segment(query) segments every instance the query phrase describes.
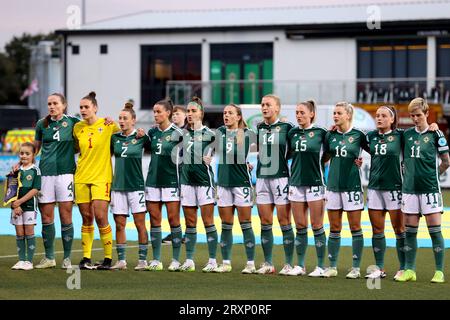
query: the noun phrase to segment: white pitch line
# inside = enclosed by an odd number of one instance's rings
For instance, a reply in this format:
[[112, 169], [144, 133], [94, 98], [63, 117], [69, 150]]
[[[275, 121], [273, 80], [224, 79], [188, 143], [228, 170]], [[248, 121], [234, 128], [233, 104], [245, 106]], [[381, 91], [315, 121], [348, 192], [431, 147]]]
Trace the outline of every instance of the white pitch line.
[[[17, 253], [16, 255], [12, 255], [0, 256], [0, 259], [5, 258], [10, 258], [17, 257]], [[103, 250], [103, 248], [93, 248], [92, 251], [99, 251]], [[83, 252], [83, 250], [71, 250], [72, 254], [74, 252]], [[63, 251], [56, 251], [55, 254], [62, 254], [65, 252]], [[137, 248], [140, 246], [127, 246], [127, 248]], [[46, 253], [44, 252], [42, 253], [35, 253], [35, 257], [37, 255], [43, 255]], [[113, 249], [116, 249], [116, 247], [113, 247]]]

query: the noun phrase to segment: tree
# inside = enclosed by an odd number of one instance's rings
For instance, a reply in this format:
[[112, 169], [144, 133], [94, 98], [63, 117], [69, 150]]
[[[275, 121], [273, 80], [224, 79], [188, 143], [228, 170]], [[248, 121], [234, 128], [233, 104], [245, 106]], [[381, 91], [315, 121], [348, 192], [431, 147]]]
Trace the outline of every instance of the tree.
[[[5, 46], [6, 55], [2, 55], [0, 58], [0, 71], [7, 70], [7, 73], [0, 72], [0, 104], [26, 104], [26, 101], [21, 101], [20, 97], [22, 93], [28, 86], [30, 82], [29, 75], [29, 64], [32, 47], [36, 45], [41, 41], [46, 40], [57, 40], [57, 37], [54, 33], [33, 35], [25, 33], [20, 37], [14, 36], [12, 40]], [[5, 101], [1, 99], [7, 99]]]

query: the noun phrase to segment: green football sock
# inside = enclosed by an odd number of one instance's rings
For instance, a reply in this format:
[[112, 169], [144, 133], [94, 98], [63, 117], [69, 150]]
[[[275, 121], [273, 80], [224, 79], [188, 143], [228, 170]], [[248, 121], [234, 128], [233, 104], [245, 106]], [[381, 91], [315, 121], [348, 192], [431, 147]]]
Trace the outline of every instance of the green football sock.
[[381, 269], [383, 270], [384, 268], [384, 259], [386, 247], [386, 242], [385, 235], [384, 233], [380, 233], [378, 234], [373, 234], [372, 241], [372, 246], [374, 254], [375, 260], [376, 265]]
[[71, 254], [72, 245], [73, 241], [74, 233], [73, 225], [72, 223], [70, 224], [61, 224], [61, 233], [63, 245], [64, 255], [64, 259], [69, 258]]
[[214, 224], [209, 226], [205, 226], [207, 241], [209, 257], [211, 259], [215, 259], [216, 257], [218, 240], [218, 236], [216, 228]]
[[409, 269], [414, 270], [416, 269], [416, 264], [417, 242], [417, 237], [418, 227], [412, 226], [406, 226], [406, 233], [404, 250], [405, 252], [405, 269]]
[[308, 244], [308, 234], [307, 236], [308, 229], [306, 228], [297, 228], [297, 232], [295, 240], [295, 245], [297, 254], [298, 264], [299, 266], [304, 267], [305, 267], [305, 257]]
[[263, 249], [264, 257], [265, 262], [272, 264], [272, 259], [273, 239], [272, 224], [261, 224], [261, 244]]
[[25, 261], [26, 259], [26, 244], [25, 237], [23, 236], [16, 236], [16, 242], [19, 261]]
[[222, 230], [220, 243], [222, 256], [223, 260], [231, 260], [231, 256], [233, 241], [233, 233], [232, 235], [233, 224], [222, 223]]
[[444, 263], [445, 247], [444, 239], [442, 235], [441, 229], [441, 225], [437, 225], [435, 226], [429, 226], [428, 228], [429, 232], [432, 242], [434, 256], [435, 258], [436, 270], [441, 271], [443, 271], [444, 267]]
[[156, 260], [160, 261], [161, 257], [161, 246], [162, 238], [161, 227], [159, 226], [154, 226], [156, 227], [151, 227], [150, 232], [152, 251], [153, 249], [153, 259]]
[[118, 260], [126, 260], [126, 250], [127, 244], [125, 243], [123, 244], [116, 244], [116, 249], [118, 257]]
[[138, 259], [141, 260], [147, 260], [148, 248], [148, 243], [139, 243], [138, 250]]
[[363, 252], [364, 245], [364, 241], [362, 229], [354, 231], [351, 231], [352, 237], [352, 257], [353, 255], [352, 267], [357, 268], [361, 267], [360, 266], [361, 261]]
[[247, 261], [254, 261], [255, 253], [255, 236], [253, 231], [251, 222], [241, 222], [241, 227], [243, 235], [244, 244], [247, 258]]
[[45, 258], [53, 260], [54, 258], [54, 248], [55, 232], [55, 228], [54, 223], [49, 223], [51, 224], [43, 224], [42, 229], [42, 236], [44, 245], [45, 253]]
[[33, 260], [34, 255], [36, 247], [35, 235], [28, 235], [26, 236], [27, 248], [27, 261], [32, 262]]
[[172, 242], [172, 246], [173, 258], [174, 259], [178, 261], [180, 260], [180, 255], [182, 240], [182, 230], [180, 224], [179, 226], [171, 227]]
[[341, 238], [340, 235], [340, 231], [330, 231], [330, 234], [328, 240], [328, 256], [330, 263], [330, 267], [337, 267], [337, 263], [339, 254]]
[[405, 232], [403, 232], [399, 234], [396, 234], [396, 249], [399, 262], [400, 266], [399, 265], [399, 270], [405, 270], [405, 253], [404, 249], [405, 243], [405, 236], [406, 238]]
[[326, 235], [324, 230], [323, 227], [322, 228], [314, 230], [313, 229], [315, 243], [316, 253], [319, 267], [322, 268], [324, 267], [324, 260], [326, 252]]
[[197, 238], [197, 234], [196, 227], [191, 227], [187, 226], [186, 229], [185, 235], [186, 239], [185, 241], [186, 249], [186, 258], [192, 260], [194, 259], [195, 249]]

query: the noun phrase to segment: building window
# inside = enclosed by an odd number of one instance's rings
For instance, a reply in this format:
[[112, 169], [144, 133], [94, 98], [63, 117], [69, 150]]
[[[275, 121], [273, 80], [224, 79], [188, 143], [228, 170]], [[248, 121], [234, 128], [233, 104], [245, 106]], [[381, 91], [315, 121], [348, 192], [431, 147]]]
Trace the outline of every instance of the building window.
[[[141, 100], [143, 109], [149, 109], [153, 107], [154, 103], [166, 97], [166, 82], [169, 80], [201, 80], [201, 45], [143, 45], [141, 48]], [[194, 95], [201, 95], [201, 87], [195, 92], [185, 92], [183, 91], [177, 92], [177, 100], [185, 100], [189, 99]]]
[[[409, 100], [415, 96], [426, 96], [427, 57], [427, 46], [426, 39], [419, 39], [399, 40], [392, 39], [388, 40], [362, 40], [358, 41], [358, 60], [357, 64], [358, 72], [358, 79], [368, 79], [363, 81], [358, 81], [358, 101], [363, 102], [394, 101]], [[409, 80], [406, 78], [424, 78]]]
[[[260, 103], [262, 96], [273, 92], [273, 86], [271, 82], [273, 79], [273, 43], [246, 43], [244, 44], [211, 44], [210, 51], [211, 58], [210, 67], [210, 78], [212, 81], [217, 80], [223, 80], [227, 81], [240, 80], [249, 81], [242, 83], [237, 83], [213, 84], [211, 95], [213, 105], [223, 105], [229, 103], [240, 103], [249, 104]], [[269, 80], [267, 83], [260, 80]]]
[[[438, 78], [450, 78], [450, 40], [449, 36], [444, 38], [437, 38], [437, 68], [436, 73]], [[438, 80], [436, 84], [436, 92], [432, 95], [432, 99], [448, 104], [450, 103], [450, 80]]]
[[78, 55], [80, 52], [80, 46], [78, 45], [73, 45], [71, 46], [72, 50], [72, 54], [74, 55]]
[[100, 54], [107, 54], [108, 52], [108, 45], [104, 44], [103, 44], [101, 45], [100, 46]]

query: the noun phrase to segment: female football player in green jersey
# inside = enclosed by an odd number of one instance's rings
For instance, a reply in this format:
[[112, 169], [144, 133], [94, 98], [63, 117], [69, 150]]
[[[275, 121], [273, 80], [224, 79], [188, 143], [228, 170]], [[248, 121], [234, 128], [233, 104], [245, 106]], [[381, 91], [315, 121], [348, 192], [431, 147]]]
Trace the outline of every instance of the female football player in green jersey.
[[180, 267], [179, 261], [182, 239], [182, 232], [180, 222], [180, 202], [179, 181], [180, 149], [179, 142], [181, 141], [183, 133], [177, 126], [170, 122], [173, 110], [173, 106], [171, 100], [161, 100], [154, 105], [153, 109], [155, 121], [157, 126], [149, 130], [148, 135], [150, 139], [151, 163], [150, 161], [146, 184], [146, 193], [147, 209], [150, 214], [151, 232], [151, 240], [153, 251], [153, 258], [147, 270], [156, 271], [164, 270], [161, 260], [161, 238], [162, 206], [165, 205], [167, 210], [169, 224], [171, 229], [171, 235], [173, 254], [173, 259], [168, 268], [169, 271], [178, 271]]
[[441, 230], [441, 215], [443, 211], [443, 203], [439, 180], [439, 176], [447, 170], [450, 164], [448, 145], [446, 139], [441, 131], [430, 131], [427, 120], [429, 113], [429, 106], [423, 98], [415, 98], [409, 103], [408, 110], [415, 126], [405, 131], [403, 135], [404, 177], [402, 188], [402, 211], [405, 215], [406, 236], [405, 241], [405, 271], [396, 280], [401, 282], [410, 281], [416, 281], [416, 271], [417, 235], [421, 215], [425, 217], [432, 243], [436, 266], [436, 270], [431, 283], [441, 283], [445, 282], [443, 274], [445, 245]]
[[243, 233], [244, 242], [247, 258], [247, 265], [241, 272], [245, 274], [251, 274], [256, 272], [254, 261], [255, 249], [255, 238], [251, 223], [251, 211], [253, 204], [251, 177], [247, 163], [247, 157], [252, 143], [256, 143], [256, 137], [248, 128], [243, 118], [241, 108], [234, 104], [229, 104], [224, 109], [223, 114], [224, 126], [217, 129], [216, 136], [216, 151], [218, 155], [218, 177], [217, 181], [218, 187], [217, 191], [219, 212], [222, 222], [222, 230], [220, 243], [223, 260], [223, 264], [218, 267], [215, 271], [220, 273], [231, 272], [231, 254], [233, 242], [233, 236], [232, 232], [234, 219], [234, 210], [236, 208], [240, 225]]
[[296, 115], [298, 126], [291, 129], [288, 134], [288, 139], [289, 147], [292, 158], [291, 172], [289, 180], [289, 198], [297, 231], [295, 242], [298, 259], [298, 264], [290, 271], [286, 274], [294, 276], [306, 274], [305, 263], [305, 258], [308, 241], [307, 229], [308, 225], [308, 210], [309, 208], [311, 219], [311, 225], [313, 230], [318, 264], [314, 271], [308, 275], [312, 277], [322, 277], [324, 270], [324, 261], [326, 245], [326, 236], [323, 228], [325, 191], [321, 161], [323, 150], [323, 143], [328, 130], [318, 126], [313, 123], [316, 115], [316, 105], [314, 101], [310, 100], [298, 104], [296, 108]]
[[342, 227], [342, 212], [346, 210], [352, 236], [352, 253], [353, 261], [351, 270], [346, 277], [352, 279], [360, 278], [360, 264], [362, 256], [364, 244], [363, 233], [361, 227], [361, 212], [363, 208], [363, 196], [361, 187], [360, 170], [355, 162], [360, 156], [362, 149], [367, 149], [367, 143], [365, 134], [360, 130], [353, 128], [352, 121], [354, 110], [352, 105], [346, 102], [340, 102], [335, 105], [333, 113], [333, 119], [336, 126], [337, 130], [328, 132], [325, 138], [323, 162], [327, 161], [331, 158], [327, 183], [327, 202], [326, 206], [330, 223], [330, 232], [328, 242], [328, 257], [330, 261], [330, 267], [324, 271], [323, 277], [333, 277], [337, 276], [337, 263], [340, 246], [340, 234]]
[[194, 255], [197, 236], [196, 226], [197, 224], [197, 213], [198, 207], [200, 207], [202, 219], [206, 230], [206, 236], [209, 254], [209, 261], [202, 270], [204, 272], [213, 272], [217, 267], [216, 256], [218, 237], [214, 221], [215, 189], [213, 173], [211, 165], [205, 162], [204, 156], [211, 157], [215, 135], [210, 129], [203, 125], [204, 109], [202, 102], [198, 97], [194, 97], [189, 103], [187, 107], [187, 113], [188, 125], [183, 134], [183, 160], [181, 168], [181, 203], [184, 212], [186, 224], [185, 240], [186, 248], [186, 260], [180, 268], [181, 271], [195, 271]]
[[66, 269], [72, 267], [70, 258], [74, 231], [72, 221], [72, 209], [74, 198], [74, 188], [75, 156], [73, 132], [73, 127], [80, 119], [65, 114], [67, 107], [67, 103], [63, 94], [55, 93], [48, 96], [47, 102], [49, 114], [38, 122], [36, 126], [35, 145], [37, 152], [41, 151], [41, 158], [39, 164], [42, 176], [42, 187], [38, 195], [39, 208], [42, 216], [42, 235], [45, 251], [45, 256], [35, 268], [40, 269], [56, 267], [54, 248], [55, 230], [54, 221], [54, 210], [57, 203], [61, 222], [61, 238], [63, 243], [64, 253], [62, 268]]
[[398, 258], [400, 263], [400, 267], [394, 278], [395, 280], [401, 273], [404, 268], [405, 258], [403, 249], [405, 237], [404, 217], [401, 211], [401, 205], [402, 195], [401, 191], [402, 181], [401, 164], [403, 131], [397, 129], [397, 113], [394, 107], [390, 106], [382, 106], [377, 109], [375, 118], [377, 129], [369, 132], [367, 135], [367, 141], [370, 149], [371, 161], [368, 190], [367, 201], [368, 210], [373, 232], [372, 241], [372, 245], [377, 268], [371, 271], [366, 277], [371, 279], [380, 278], [384, 278], [386, 275], [384, 268], [384, 258], [386, 247], [386, 242], [384, 234], [386, 211], [389, 212], [390, 218], [396, 237], [396, 245]]
[[257, 271], [258, 274], [272, 274], [276, 272], [272, 262], [273, 236], [272, 228], [274, 207], [277, 209], [277, 215], [283, 236], [283, 242], [285, 254], [285, 264], [279, 274], [285, 275], [292, 270], [292, 264], [294, 249], [294, 235], [291, 224], [291, 219], [290, 204], [288, 198], [288, 192], [289, 188], [288, 183], [289, 171], [287, 163], [287, 137], [288, 133], [293, 127], [292, 123], [281, 121], [279, 118], [281, 106], [280, 99], [274, 95], [267, 95], [262, 98], [261, 109], [263, 120], [257, 127], [258, 155], [257, 169], [256, 200], [259, 215], [261, 222], [261, 242], [264, 254], [264, 261], [261, 266]]
[[145, 221], [146, 208], [145, 197], [144, 180], [142, 170], [142, 156], [144, 148], [148, 146], [149, 140], [147, 136], [138, 139], [135, 127], [136, 121], [136, 114], [131, 103], [126, 103], [119, 115], [119, 124], [121, 131], [112, 135], [111, 140], [111, 152], [115, 157], [115, 162], [113, 180], [111, 191], [111, 211], [114, 217], [116, 228], [116, 246], [118, 257], [118, 261], [110, 268], [114, 270], [122, 270], [127, 268], [126, 255], [126, 234], [125, 230], [127, 220], [130, 210], [133, 215], [134, 222], [138, 232], [139, 250], [138, 264], [134, 269], [138, 271], [146, 270], [147, 266], [146, 256], [147, 258], [148, 236]]

